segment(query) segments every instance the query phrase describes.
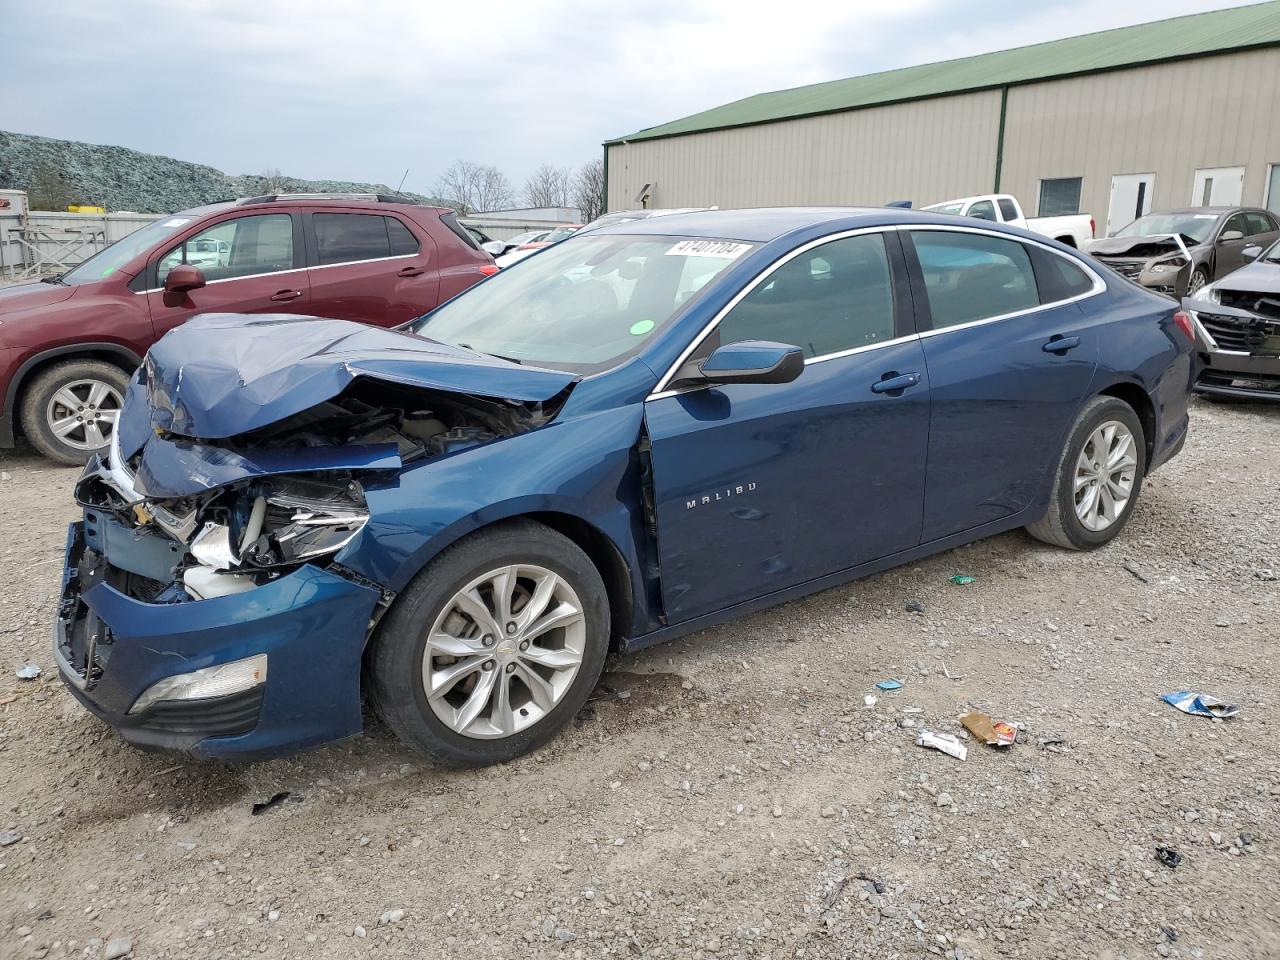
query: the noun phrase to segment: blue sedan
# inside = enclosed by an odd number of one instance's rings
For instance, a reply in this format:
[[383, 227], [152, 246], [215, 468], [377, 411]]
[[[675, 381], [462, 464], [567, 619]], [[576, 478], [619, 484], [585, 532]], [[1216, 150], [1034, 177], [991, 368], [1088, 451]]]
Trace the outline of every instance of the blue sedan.
[[504, 762], [546, 743], [584, 704], [610, 651], [626, 652], [1016, 527], [1069, 550], [1097, 549], [1123, 530], [1147, 476], [1183, 447], [1193, 366], [1191, 321], [1173, 304], [1060, 245], [1020, 230], [898, 209], [766, 209], [701, 212], [635, 221], [566, 240], [395, 331], [296, 316], [204, 315], [172, 331], [153, 348], [130, 386], [109, 453], [90, 462], [75, 491], [85, 515], [70, 527], [55, 646], [61, 674], [81, 703], [136, 745], [222, 759], [267, 757], [358, 734], [366, 697], [405, 743], [444, 765]]

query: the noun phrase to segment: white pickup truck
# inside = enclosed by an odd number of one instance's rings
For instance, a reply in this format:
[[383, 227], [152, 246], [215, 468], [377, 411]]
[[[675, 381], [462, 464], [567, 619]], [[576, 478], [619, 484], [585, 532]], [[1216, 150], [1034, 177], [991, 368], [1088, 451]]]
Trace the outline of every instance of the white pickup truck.
[[1077, 214], [1052, 217], [1026, 218], [1018, 201], [1011, 195], [992, 194], [967, 197], [934, 204], [922, 209], [931, 212], [964, 216], [1017, 226], [1048, 237], [1081, 250], [1085, 250], [1094, 238], [1096, 226], [1093, 216], [1088, 214]]

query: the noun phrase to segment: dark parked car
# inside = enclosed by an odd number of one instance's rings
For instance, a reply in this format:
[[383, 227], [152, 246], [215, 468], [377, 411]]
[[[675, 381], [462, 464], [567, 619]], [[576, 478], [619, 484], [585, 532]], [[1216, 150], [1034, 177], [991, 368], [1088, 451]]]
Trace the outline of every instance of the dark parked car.
[[44, 455], [64, 463], [81, 463], [110, 440], [130, 375], [154, 340], [196, 314], [221, 311], [262, 312], [281, 310], [393, 327], [425, 312], [498, 269], [447, 210], [384, 200], [309, 195], [259, 197], [213, 204], [159, 219], [57, 277], [0, 289], [0, 447], [12, 447], [17, 429]]
[[76, 489], [85, 517], [70, 526], [55, 648], [61, 674], [83, 704], [134, 743], [220, 758], [273, 756], [360, 732], [363, 693], [406, 743], [447, 765], [504, 762], [549, 740], [586, 702], [610, 650], [630, 651], [1015, 527], [1072, 550], [1103, 546], [1125, 526], [1147, 475], [1177, 453], [1187, 436], [1193, 331], [1175, 303], [1122, 280], [1073, 250], [1021, 230], [901, 210], [795, 209], [700, 212], [636, 221], [569, 238], [397, 331], [282, 316], [204, 316], [160, 340], [131, 384], [109, 455], [92, 459]]
[[1206, 284], [1235, 270], [1245, 263], [1244, 250], [1250, 246], [1268, 245], [1280, 237], [1280, 225], [1273, 214], [1261, 209], [1237, 207], [1198, 207], [1166, 213], [1148, 214], [1123, 228], [1112, 238], [1094, 241], [1087, 250], [1091, 255], [1131, 280], [1172, 297], [1193, 296]]
[[1194, 389], [1212, 397], [1231, 397], [1247, 399], [1280, 400], [1280, 245], [1280, 240], [1266, 249], [1254, 246], [1243, 251], [1248, 265], [1202, 288], [1196, 297], [1186, 299], [1183, 304], [1195, 322], [1203, 365]]

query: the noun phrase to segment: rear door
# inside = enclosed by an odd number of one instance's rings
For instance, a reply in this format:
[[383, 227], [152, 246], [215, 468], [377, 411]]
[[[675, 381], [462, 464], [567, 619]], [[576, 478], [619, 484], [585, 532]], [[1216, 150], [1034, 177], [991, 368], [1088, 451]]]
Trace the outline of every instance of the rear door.
[[[214, 312], [277, 312], [309, 314], [309, 288], [298, 212], [274, 207], [270, 212], [240, 213], [201, 224], [154, 258], [148, 265], [147, 302], [157, 338], [195, 314]], [[163, 288], [168, 271], [180, 263], [189, 263], [199, 268], [207, 281], [204, 287], [180, 293], [166, 293]]]
[[910, 329], [909, 295], [896, 232], [860, 232], [808, 245], [763, 275], [723, 317], [691, 355], [696, 360], [719, 345], [746, 340], [767, 340], [800, 346], [808, 358], [801, 377], [787, 384], [735, 384], [656, 393], [646, 402], [645, 417], [650, 442], [663, 600], [668, 617], [676, 623], [912, 547], [919, 540], [928, 424], [929, 393], [920, 344]]
[[381, 212], [305, 211], [312, 310], [316, 315], [393, 327], [428, 312], [438, 304], [439, 284], [433, 242], [425, 232], [393, 214]]
[[1046, 247], [978, 229], [916, 228], [904, 232], [915, 283], [915, 300], [930, 385], [931, 408], [922, 542], [929, 542], [1005, 519], [1029, 507], [1044, 494], [1067, 432], [1092, 382], [1099, 351], [1097, 330], [1080, 307], [1080, 301], [1105, 287], [1072, 260]]
[[1245, 215], [1248, 226], [1246, 233], [1247, 242], [1245, 247], [1259, 246], [1265, 249], [1280, 236], [1280, 228], [1272, 214], [1258, 210], [1249, 212]]

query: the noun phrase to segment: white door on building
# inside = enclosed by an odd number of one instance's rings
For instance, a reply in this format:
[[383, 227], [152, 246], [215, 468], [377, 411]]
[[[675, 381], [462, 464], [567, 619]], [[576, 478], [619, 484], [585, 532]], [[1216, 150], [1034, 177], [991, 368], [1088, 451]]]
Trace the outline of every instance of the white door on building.
[[1195, 206], [1235, 206], [1240, 204], [1243, 191], [1244, 167], [1201, 168], [1195, 172], [1191, 201]]
[[1149, 212], [1154, 185], [1155, 174], [1114, 175], [1112, 179], [1105, 234], [1109, 237], [1122, 228]]
[[1268, 181], [1265, 200], [1266, 209], [1274, 213], [1280, 213], [1280, 163], [1274, 163], [1269, 165], [1268, 174]]

